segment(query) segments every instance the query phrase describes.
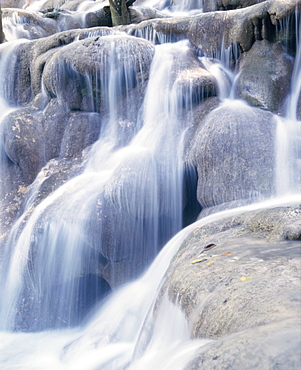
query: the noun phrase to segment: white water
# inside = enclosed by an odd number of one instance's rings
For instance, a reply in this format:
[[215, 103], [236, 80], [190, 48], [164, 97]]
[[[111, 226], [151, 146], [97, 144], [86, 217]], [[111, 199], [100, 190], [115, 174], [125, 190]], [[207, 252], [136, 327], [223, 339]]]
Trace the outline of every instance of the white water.
[[299, 107], [301, 87], [301, 23], [298, 12], [296, 15], [296, 53], [294, 67], [291, 82], [291, 90], [287, 100], [287, 107], [285, 117], [277, 117], [277, 123], [276, 162], [277, 166], [276, 175], [276, 183], [277, 195], [280, 196], [293, 193], [301, 193], [301, 122], [297, 117], [297, 112]]
[[291, 197], [268, 201], [222, 212], [207, 217], [186, 228], [176, 235], [163, 249], [146, 273], [139, 279], [115, 292], [89, 319], [85, 324], [72, 330], [45, 331], [40, 333], [15, 333], [1, 332], [0, 337], [0, 362], [2, 370], [25, 369], [35, 370], [68, 369], [79, 369], [91, 370], [96, 368], [103, 369], [150, 369], [182, 370], [199, 348], [206, 344], [210, 344], [209, 340], [191, 340], [186, 322], [180, 310], [164, 298], [154, 321], [153, 310], [162, 279], [171, 259], [187, 235], [196, 228], [221, 219], [257, 209], [294, 204], [301, 200], [300, 196]]
[[[75, 305], [80, 284], [72, 282], [78, 272], [85, 269], [84, 260], [98, 259], [96, 253], [87, 242], [90, 238], [87, 220], [90, 216], [92, 203], [100, 205], [107, 200], [120, 210], [139, 218], [141, 222], [134, 222], [134, 229], [140, 228], [139, 236], [133, 235], [128, 223], [122, 224], [123, 216], [117, 217], [117, 226], [113, 231], [114, 236], [121, 229], [123, 234], [117, 242], [136, 245], [144, 240], [146, 250], [151, 244], [153, 257], [161, 247], [159, 239], [167, 239], [181, 228], [182, 187], [181, 142], [183, 123], [178, 121], [178, 97], [181, 93], [169, 73], [177, 68], [175, 62], [178, 55], [186, 50], [184, 43], [174, 45], [157, 46], [152, 71], [143, 107], [138, 117], [143, 117], [133, 138], [127, 146], [120, 146], [116, 113], [114, 109], [119, 82], [113, 67], [108, 74], [108, 104], [109, 118], [98, 142], [93, 146], [84, 173], [68, 182], [37, 206], [20, 235], [18, 228], [27, 215], [26, 212], [16, 223], [2, 261], [0, 282], [3, 288], [1, 298], [0, 368], [4, 370], [23, 369], [33, 370], [72, 369], [129, 369], [146, 370], [161, 369], [182, 370], [199, 348], [209, 342], [204, 340], [191, 340], [184, 314], [165, 297], [154, 319], [153, 309], [164, 274], [172, 258], [187, 235], [196, 227], [233, 215], [250, 210], [290, 204], [301, 200], [298, 195], [289, 198], [224, 212], [204, 219], [180, 232], [168, 243], [145, 274], [139, 279], [115, 292], [82, 323], [72, 321], [73, 312], [67, 309]], [[27, 323], [29, 330], [44, 330], [36, 333], [13, 332], [20, 299], [26, 303], [21, 312], [24, 316], [33, 314], [32, 322]], [[219, 78], [221, 99], [227, 98], [231, 90], [231, 75], [227, 74], [225, 87]], [[40, 246], [35, 257], [35, 272], [28, 270], [32, 242]], [[79, 325], [74, 328], [46, 330], [50, 327], [62, 327], [67, 320]], [[38, 189], [45, 179], [42, 171], [35, 184]], [[29, 213], [35, 197], [28, 199], [26, 208]], [[49, 315], [58, 296], [60, 305]], [[160, 213], [167, 215], [162, 228]], [[32, 291], [23, 297], [24, 286]], [[218, 67], [217, 76], [226, 74]], [[146, 229], [144, 224], [145, 217], [150, 220]], [[165, 231], [166, 235], [160, 235], [160, 227]], [[124, 174], [121, 182], [119, 175], [123, 170]], [[114, 271], [110, 279], [114, 283]], [[146, 234], [148, 241], [142, 238]], [[37, 301], [31, 302], [33, 296]]]
[[[163, 45], [158, 47], [154, 59], [149, 82], [142, 111], [142, 128], [127, 146], [120, 145], [120, 133], [117, 112], [121, 72], [116, 67], [115, 52], [107, 62], [111, 69], [106, 76], [107, 95], [108, 122], [103, 122], [100, 137], [90, 152], [84, 173], [68, 182], [38, 205], [30, 217], [21, 233], [19, 229], [30, 212], [35, 198], [30, 197], [23, 215], [15, 225], [6, 246], [0, 278], [2, 286], [0, 324], [5, 330], [20, 327], [35, 330], [78, 324], [83, 314], [74, 310], [87, 293], [93, 303], [102, 289], [100, 280], [91, 293], [86, 291], [89, 281], [84, 277], [91, 260], [97, 261], [101, 252], [111, 269], [106, 273], [109, 285], [113, 288], [123, 281], [136, 277], [155, 256], [162, 245], [181, 228], [182, 188], [181, 139], [182, 123], [178, 121], [178, 92], [169, 72], [177, 67], [175, 55], [186, 52], [187, 48], [182, 42], [179, 46]], [[96, 203], [101, 217], [97, 226], [93, 224], [93, 209]], [[122, 273], [115, 271], [114, 262], [123, 259], [128, 261], [122, 268]], [[42, 170], [34, 185], [36, 189], [46, 180]], [[115, 36], [107, 36], [114, 44]], [[24, 318], [30, 310], [32, 318]], [[132, 70], [125, 65], [123, 71]], [[158, 95], [158, 84], [162, 93]], [[111, 235], [106, 234], [109, 227]]]

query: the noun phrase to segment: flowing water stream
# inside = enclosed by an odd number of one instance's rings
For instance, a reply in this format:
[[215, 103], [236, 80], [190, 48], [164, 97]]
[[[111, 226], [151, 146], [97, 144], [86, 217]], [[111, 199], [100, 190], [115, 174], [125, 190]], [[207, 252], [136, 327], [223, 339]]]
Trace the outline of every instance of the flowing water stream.
[[[280, 121], [277, 147], [278, 191], [280, 195], [295, 194], [287, 198], [273, 200], [211, 215], [182, 230], [182, 219], [184, 166], [182, 161], [185, 126], [180, 120], [184, 92], [175, 77], [181, 72], [189, 47], [186, 41], [156, 45], [147, 87], [139, 112], [123, 112], [121, 125], [118, 108], [120, 91], [129, 91], [133, 84], [133, 64], [126, 59], [121, 60], [114, 45], [119, 36], [104, 36], [111, 40], [112, 48], [108, 58], [102, 61], [107, 64], [106, 74], [100, 77], [101, 85], [105, 92], [105, 118], [98, 133], [99, 137], [87, 154], [83, 172], [67, 182], [33, 208], [37, 192], [47, 178], [43, 171], [38, 175], [26, 200], [22, 214], [13, 227], [1, 257], [0, 284], [0, 368], [4, 370], [22, 369], [35, 370], [67, 369], [138, 370], [167, 369], [182, 370], [201, 346], [210, 345], [210, 340], [191, 340], [184, 314], [165, 297], [158, 311], [154, 311], [155, 302], [166, 270], [172, 258], [187, 235], [195, 228], [229, 216], [252, 210], [293, 203], [300, 198], [300, 172], [295, 170], [300, 160], [300, 124], [295, 117], [300, 89], [300, 66], [300, 47], [297, 51], [292, 88], [288, 101], [287, 118]], [[224, 62], [226, 58], [223, 50], [219, 63], [203, 59], [203, 64], [218, 80], [220, 99], [226, 104], [235, 104], [233, 92], [234, 74]], [[93, 278], [87, 266], [93, 261], [98, 265], [100, 251], [106, 267], [109, 261], [120, 262], [129, 257], [137, 260], [137, 268], [122, 266], [123, 281], [137, 279], [119, 288], [120, 273], [115, 263], [106, 273], [107, 280]], [[3, 52], [0, 69], [2, 85], [0, 97], [1, 119], [12, 109], [14, 77], [8, 73], [7, 58]], [[174, 8], [178, 12], [202, 8], [203, 1], [190, 4], [183, 4]], [[8, 55], [14, 56], [14, 49], [23, 41], [11, 41], [1, 46]], [[5, 176], [7, 163], [1, 142], [1, 175]], [[96, 238], [93, 217], [105, 214], [97, 226]], [[192, 106], [193, 96], [186, 93], [185, 108]], [[18, 38], [20, 34], [16, 29], [10, 33], [12, 40]], [[127, 130], [134, 118], [136, 127]], [[65, 150], [66, 140], [62, 142], [61, 155]], [[111, 251], [109, 245], [118, 245], [118, 249]], [[82, 10], [90, 9], [87, 1]], [[293, 161], [293, 165], [287, 166], [289, 160]], [[96, 118], [91, 113], [91, 122]]]

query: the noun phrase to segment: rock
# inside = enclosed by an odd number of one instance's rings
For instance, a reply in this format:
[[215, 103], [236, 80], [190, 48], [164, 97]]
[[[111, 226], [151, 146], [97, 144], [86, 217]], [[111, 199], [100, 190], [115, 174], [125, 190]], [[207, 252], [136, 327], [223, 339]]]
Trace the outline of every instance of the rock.
[[129, 10], [131, 22], [132, 23], [139, 23], [146, 20], [150, 19], [159, 18], [166, 18], [167, 16], [163, 13], [155, 9], [150, 7], [137, 6], [133, 5], [135, 6], [129, 7]]
[[9, 58], [9, 73], [5, 77], [4, 83], [4, 87], [3, 92], [7, 102], [12, 106], [23, 106], [27, 104], [32, 100], [33, 94], [31, 86], [30, 63], [30, 59], [27, 57], [31, 54], [32, 42], [25, 41], [16, 44], [13, 48], [13, 53], [8, 52], [7, 54], [4, 48], [3, 57], [5, 58]]
[[37, 205], [44, 199], [73, 177], [80, 175], [83, 171], [87, 158], [87, 150], [84, 150], [83, 152], [74, 157], [64, 158], [57, 158], [49, 160], [39, 173], [37, 177], [27, 193], [24, 198], [23, 202], [23, 206], [30, 202], [33, 207]]
[[50, 18], [54, 17], [56, 19], [58, 32], [59, 31], [61, 31], [84, 28], [82, 24], [81, 19], [79, 19], [73, 14], [69, 12], [63, 11], [57, 13], [55, 12], [45, 14], [45, 17]]
[[227, 101], [209, 114], [197, 129], [192, 142], [188, 156], [190, 162], [196, 166], [198, 174], [198, 186], [197, 197], [202, 207], [209, 207], [232, 201], [247, 199], [256, 199], [264, 197], [270, 197], [274, 192], [274, 145], [276, 124], [271, 113], [250, 107], [239, 101]]
[[23, 5], [25, 1], [23, 0], [0, 0], [1, 8], [21, 8]]
[[30, 184], [34, 179], [42, 167], [46, 162], [44, 154], [44, 135], [43, 126], [41, 118], [41, 114], [33, 113], [30, 109], [24, 108], [15, 111], [6, 116], [2, 123], [4, 126], [3, 136], [4, 140], [4, 150], [11, 162], [20, 167], [23, 179], [26, 184]]
[[266, 239], [272, 242], [284, 240], [301, 240], [301, 206], [294, 208], [290, 207], [284, 208], [267, 209], [267, 210], [255, 211], [250, 215], [246, 215], [245, 222], [247, 229], [261, 237]]
[[68, 0], [48, 0], [43, 4], [42, 9], [61, 8], [62, 8], [63, 5], [69, 2]]
[[293, 68], [293, 59], [286, 54], [282, 45], [278, 43], [271, 43], [266, 40], [261, 41], [256, 41], [252, 47], [248, 52], [243, 54], [239, 60], [238, 77], [235, 87], [237, 97], [245, 100], [253, 106], [257, 106], [275, 113], [281, 113], [289, 90]]
[[87, 13], [86, 15], [85, 22], [86, 27], [90, 27], [103, 26], [112, 27], [112, 23], [110, 10], [109, 6], [106, 6], [96, 11]]
[[[82, 0], [66, 0], [60, 7], [62, 8], [60, 9], [64, 9], [72, 11], [76, 11], [81, 4], [82, 4]], [[102, 1], [102, 0], [100, 0], [99, 2], [101, 5]], [[50, 0], [46, 1], [48, 2]]]
[[[46, 63], [43, 72], [43, 79], [47, 93], [67, 105], [70, 110], [96, 111], [99, 112], [108, 109], [106, 88], [110, 74], [115, 74], [114, 83], [118, 85], [119, 103], [121, 109], [124, 103], [127, 109], [131, 109], [136, 112], [141, 103], [141, 99], [137, 99], [137, 96], [142, 96], [136, 92], [145, 89], [151, 62], [154, 51], [153, 45], [146, 41], [127, 36], [104, 36], [84, 40], [76, 42], [59, 49]], [[133, 93], [135, 88], [136, 96], [131, 99], [129, 94]], [[112, 44], [116, 47], [117, 53], [112, 53]], [[127, 103], [130, 98], [131, 103]], [[122, 114], [122, 108], [119, 113]], [[116, 67], [112, 68], [115, 63]], [[125, 98], [126, 102], [122, 102]]]
[[[244, 368], [253, 369], [260, 363], [266, 367], [279, 361], [281, 370], [287, 368], [286, 360], [295, 366], [300, 359], [300, 322], [301, 306], [300, 283], [300, 253], [301, 241], [288, 240], [288, 231], [291, 223], [297, 225], [299, 236], [301, 229], [300, 219], [301, 213], [300, 206], [291, 205], [251, 211], [240, 211], [210, 216], [196, 224], [174, 257], [167, 271], [157, 305], [159, 305], [162, 297], [167, 293], [172, 302], [180, 306], [186, 316], [193, 338], [215, 339], [213, 343], [201, 348], [198, 356], [186, 369], [196, 369], [204, 367], [220, 369], [226, 365], [232, 368], [241, 368], [241, 364], [246, 361]], [[204, 251], [210, 243], [216, 244], [214, 248]]]
[[183, 94], [184, 106], [185, 104], [185, 97], [188, 96], [188, 101], [197, 103], [207, 98], [212, 96], [216, 96], [218, 91], [217, 84], [215, 77], [209, 72], [203, 68], [199, 66], [200, 67], [187, 69], [180, 73], [176, 81], [177, 87], [183, 91], [182, 96]]
[[[171, 18], [150, 20], [144, 21], [137, 25], [131, 25], [120, 28], [131, 34], [146, 33], [151, 40], [155, 39], [155, 35], [162, 37], [178, 37], [179, 39], [188, 38], [192, 44], [201, 49], [203, 54], [212, 57], [223, 48], [227, 48], [234, 44], [238, 44], [242, 51], [248, 51], [256, 40], [272, 40], [276, 38], [276, 27], [278, 20], [285, 18], [290, 14], [295, 14], [296, 6], [296, 2], [293, 0], [286, 1], [282, 0], [268, 0], [250, 7], [224, 12], [210, 12], [188, 17]], [[299, 2], [296, 7], [301, 7]]]
[[297, 319], [292, 319], [266, 325], [228, 336], [218, 341], [204, 347], [199, 351], [200, 353], [195, 359], [188, 364], [185, 370], [198, 370], [203, 368], [214, 369], [226, 368], [251, 370], [258, 368], [270, 369], [275, 368], [284, 370], [288, 368], [293, 369], [297, 369], [301, 361], [300, 342], [300, 323]]
[[31, 77], [31, 84], [35, 95], [42, 91], [41, 90], [41, 84], [43, 71], [46, 63], [53, 56], [63, 47], [73, 42], [77, 39], [81, 40], [85, 38], [90, 34], [91, 35], [100, 36], [113, 34], [117, 33], [113, 29], [105, 28], [96, 28], [91, 31], [91, 29], [80, 29], [67, 31], [63, 31], [49, 37], [36, 40], [31, 43], [31, 48], [28, 52], [27, 59], [27, 63], [30, 63]]
[[85, 113], [75, 112], [77, 113], [72, 113], [68, 122], [61, 145], [60, 156], [67, 158], [74, 157], [81, 154], [82, 151], [87, 147], [93, 144], [99, 137], [100, 133], [101, 121], [101, 117], [96, 113]]
[[43, 113], [44, 119], [45, 145], [45, 154], [47, 161], [56, 157], [58, 157], [61, 151], [61, 146], [63, 138], [68, 122], [70, 115], [70, 113], [68, 109], [55, 98], [50, 101]]
[[204, 0], [203, 9], [204, 12], [207, 12], [219, 10], [228, 10], [242, 8], [248, 7], [262, 2], [266, 0]]
[[[56, 22], [53, 19], [45, 18], [41, 15], [39, 13], [25, 10], [21, 9], [12, 9], [6, 8], [8, 9], [2, 9], [2, 16], [4, 20], [5, 17], [9, 27], [9, 19], [14, 24], [16, 18], [20, 18], [23, 19], [22, 23], [24, 31], [23, 37], [27, 39], [36, 39], [49, 36], [57, 32]], [[19, 38], [22, 38], [21, 32], [19, 30]], [[7, 33], [4, 26], [4, 31], [7, 35]]]

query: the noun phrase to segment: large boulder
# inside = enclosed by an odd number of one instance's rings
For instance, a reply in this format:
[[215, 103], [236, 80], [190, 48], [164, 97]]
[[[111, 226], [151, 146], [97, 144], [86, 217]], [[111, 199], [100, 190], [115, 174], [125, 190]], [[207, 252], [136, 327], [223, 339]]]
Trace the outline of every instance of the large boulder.
[[44, 68], [47, 61], [59, 51], [63, 47], [72, 43], [76, 40], [81, 40], [91, 36], [99, 37], [117, 33], [113, 30], [105, 27], [90, 29], [79, 29], [59, 32], [51, 36], [37, 40], [31, 41], [31, 47], [27, 49], [27, 63], [29, 63], [32, 89], [35, 95], [42, 91], [42, 77]]
[[101, 117], [96, 113], [73, 112], [70, 117], [66, 128], [64, 132], [64, 136], [61, 145], [60, 156], [64, 158], [73, 158], [81, 154], [83, 150], [91, 145], [99, 138], [101, 125]]
[[[105, 36], [101, 37], [91, 38], [67, 45], [61, 48], [47, 61], [43, 70], [43, 79], [46, 90], [50, 96], [56, 97], [67, 105], [70, 110], [102, 111], [107, 109], [107, 89], [109, 77], [114, 78], [114, 83], [118, 85], [118, 96], [120, 93], [120, 108], [123, 105], [121, 101], [134, 89], [137, 91], [145, 89], [145, 81], [147, 80], [151, 62], [154, 52], [154, 46], [147, 41], [127, 36]], [[141, 103], [141, 99], [137, 99], [137, 93], [136, 98], [131, 100], [131, 104], [126, 109], [134, 109], [137, 113], [137, 108]], [[115, 77], [111, 76], [115, 73]]]
[[270, 369], [276, 368], [280, 370], [293, 369], [297, 369], [301, 361], [300, 342], [300, 323], [295, 319], [289, 319], [276, 323], [268, 324], [260, 327], [252, 328], [242, 332], [227, 336], [204, 347], [199, 352], [195, 359], [188, 364], [185, 370], [198, 370], [204, 368], [217, 369], [224, 368], [252, 370], [259, 368]]
[[46, 37], [53, 34], [57, 32], [57, 28], [55, 20], [43, 17], [42, 15], [36, 12], [29, 11], [21, 9], [6, 8], [2, 10], [2, 18], [5, 19], [3, 30], [8, 40], [13, 40], [16, 38], [13, 32], [17, 22], [22, 26], [22, 32], [19, 26], [18, 33], [18, 38], [37, 39], [42, 37]]
[[192, 16], [173, 18], [147, 20], [137, 25], [132, 25], [121, 27], [131, 34], [145, 33], [150, 39], [154, 40], [158, 37], [164, 37], [167, 39], [171, 37], [181, 39], [188, 38], [192, 44], [201, 49], [203, 54], [210, 56], [215, 56], [222, 48], [227, 48], [233, 44], [239, 44], [242, 51], [248, 51], [256, 40], [274, 40], [277, 36], [278, 21], [296, 13], [294, 12], [301, 7], [301, 3], [293, 0], [286, 1], [282, 0], [268, 0], [250, 7], [224, 12], [209, 12]]
[[22, 40], [12, 45], [9, 43], [4, 44], [1, 52], [1, 56], [4, 60], [4, 66], [2, 63], [2, 68], [7, 72], [3, 75], [2, 92], [4, 97], [9, 105], [14, 106], [22, 106], [26, 105], [31, 101], [33, 94], [31, 86], [30, 65], [30, 60], [28, 57], [31, 51], [32, 43], [26, 40]]
[[6, 116], [2, 123], [4, 127], [3, 132], [4, 149], [7, 156], [14, 165], [20, 167], [23, 179], [26, 184], [30, 184], [34, 179], [39, 171], [46, 162], [44, 154], [44, 133], [41, 113], [32, 112], [30, 109], [24, 108], [13, 112]]
[[281, 113], [288, 93], [290, 88], [291, 77], [293, 69], [293, 60], [290, 56], [286, 54], [282, 45], [278, 43], [271, 43], [266, 40], [256, 41], [252, 47], [248, 52], [243, 54], [239, 60], [238, 77], [235, 87], [237, 97], [246, 100], [252, 105], [277, 113]]
[[63, 105], [57, 99], [53, 98], [46, 107], [43, 112], [44, 123], [45, 143], [45, 156], [47, 161], [51, 159], [59, 156], [61, 151], [61, 146], [64, 134], [67, 127], [70, 115], [70, 111]]
[[276, 122], [271, 113], [247, 106], [245, 103], [237, 101], [227, 101], [209, 113], [197, 129], [190, 147], [189, 160], [196, 166], [198, 174], [198, 185], [197, 196], [200, 203], [203, 207], [209, 207], [228, 202], [244, 199], [258, 199], [271, 196], [274, 192], [274, 170], [275, 166], [274, 159]]
[[228, 10], [242, 8], [248, 7], [262, 2], [266, 0], [204, 0], [203, 9], [204, 12], [220, 10]]
[[105, 26], [112, 27], [112, 22], [110, 10], [108, 6], [107, 6], [95, 11], [87, 13], [85, 17], [85, 25], [87, 28], [92, 27], [101, 26]]
[[209, 217], [198, 222], [182, 244], [172, 261], [166, 273], [160, 297], [167, 293], [172, 302], [180, 306], [186, 316], [193, 338], [215, 339], [213, 343], [200, 349], [199, 355], [186, 369], [214, 368], [219, 369], [224, 367], [254, 369], [259, 363], [266, 368], [272, 368], [278, 361], [279, 369], [286, 369], [288, 364], [293, 368], [297, 368], [301, 358], [300, 348], [301, 336], [300, 326], [301, 302], [300, 287], [301, 207], [293, 205], [284, 207], [280, 206], [262, 210], [239, 210]]
[[1, 8], [20, 8], [25, 3], [24, 0], [0, 0]]

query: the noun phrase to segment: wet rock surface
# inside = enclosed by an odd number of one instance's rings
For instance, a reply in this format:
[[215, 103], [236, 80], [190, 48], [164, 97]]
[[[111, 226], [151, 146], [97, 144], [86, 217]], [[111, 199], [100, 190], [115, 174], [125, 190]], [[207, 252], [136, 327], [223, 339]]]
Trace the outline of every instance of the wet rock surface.
[[[288, 363], [295, 369], [300, 361], [300, 318], [301, 310], [300, 271], [301, 242], [300, 235], [301, 229], [300, 220], [301, 210], [300, 206], [290, 206], [248, 212], [221, 219], [196, 228], [186, 239], [175, 256], [166, 274], [162, 292], [167, 291], [170, 299], [184, 310], [193, 337], [215, 339], [213, 343], [202, 349], [197, 357], [187, 368], [197, 369], [207, 367], [217, 369], [227, 366], [237, 369], [241, 367], [249, 369], [254, 369], [260, 363], [269, 368], [278, 364], [280, 369], [285, 369]], [[296, 228], [291, 241], [290, 226]], [[252, 351], [257, 354], [254, 359], [250, 354]], [[249, 359], [246, 364], [242, 365], [245, 359]]]
[[238, 70], [239, 76], [236, 82], [236, 96], [250, 103], [250, 105], [262, 108], [278, 114], [282, 112], [285, 102], [286, 97], [290, 87], [291, 77], [293, 69], [293, 61], [291, 57], [285, 53], [283, 46], [278, 43], [273, 44], [263, 39], [263, 41], [256, 41], [248, 53], [244, 53], [238, 63]]
[[[25, 107], [8, 115], [3, 122], [4, 158], [7, 170], [0, 179], [3, 204], [0, 217], [4, 239], [19, 214], [29, 203], [34, 208], [48, 196], [71, 179], [82, 174], [92, 145], [97, 140], [107, 114], [99, 74], [105, 79], [113, 62], [109, 60], [113, 40], [120, 51], [120, 61], [128, 60], [134, 78], [126, 87], [122, 84], [117, 110], [120, 145], [130, 142], [137, 128], [137, 113], [141, 108], [154, 51], [153, 43], [190, 39], [190, 48], [182, 60], [175, 51], [174, 57], [184, 71], [171, 73], [171, 79], [183, 93], [181, 113], [187, 131], [185, 161], [196, 167], [198, 178], [197, 198], [203, 209], [200, 216], [268, 197], [275, 193], [274, 172], [275, 167], [274, 156], [275, 123], [272, 113], [282, 113], [285, 97], [290, 89], [294, 36], [290, 28], [290, 46], [283, 44], [285, 32], [281, 33], [284, 24], [294, 25], [295, 10], [300, 8], [300, 2], [280, 0], [228, 0], [204, 1], [204, 14], [175, 18], [144, 6], [130, 8], [133, 25], [113, 28], [95, 26], [110, 26], [106, 11], [102, 8], [86, 15], [87, 29], [80, 29], [81, 24], [71, 13], [80, 5], [79, 1], [50, 0], [43, 5], [45, 12], [38, 14], [29, 11], [5, 9], [3, 19], [16, 17], [28, 23], [24, 31], [32, 41], [21, 44], [16, 52], [15, 77], [9, 101]], [[168, 292], [170, 299], [184, 310], [191, 329], [192, 337], [213, 339], [214, 343], [203, 349], [186, 369], [213, 368], [251, 369], [255, 368], [296, 368], [300, 362], [300, 278], [301, 216], [300, 205], [251, 212], [229, 217], [195, 230], [183, 244], [168, 270], [162, 292]], [[148, 195], [151, 191], [147, 174], [127, 164], [119, 169], [106, 186], [104, 198], [97, 195], [85, 229], [86, 246], [93, 256], [80, 272], [92, 285], [99, 279], [101, 284], [115, 287], [138, 275], [153, 257], [150, 237], [145, 233], [145, 245], [141, 245], [139, 231], [125, 235], [119, 230], [126, 230], [136, 222], [135, 193], [130, 181], [143, 175], [143, 181], [137, 181]], [[199, 60], [198, 55], [216, 57], [223, 47], [231, 52], [229, 65], [240, 73], [236, 83], [236, 95], [252, 106], [236, 101], [233, 108], [221, 103], [216, 79]], [[154, 222], [150, 211], [141, 228]], [[150, 195], [142, 206], [149, 209], [153, 201]], [[36, 229], [33, 236], [39, 240], [44, 230]], [[189, 94], [193, 94], [192, 107], [187, 104]], [[135, 37], [120, 34], [124, 30]], [[137, 55], [142, 56], [139, 62], [134, 61]], [[124, 111], [132, 120], [124, 119]], [[127, 189], [120, 197], [120, 188]], [[54, 215], [59, 201], [52, 208]], [[194, 193], [193, 200], [199, 209]], [[59, 28], [67, 31], [56, 33]]]
[[239, 101], [226, 102], [216, 109], [210, 112], [199, 125], [190, 144], [189, 159], [196, 166], [198, 173], [198, 188], [197, 192], [198, 200], [203, 207], [209, 207], [228, 202], [238, 200], [267, 197], [273, 194], [274, 174], [274, 141], [276, 124], [271, 113], [250, 107]]

